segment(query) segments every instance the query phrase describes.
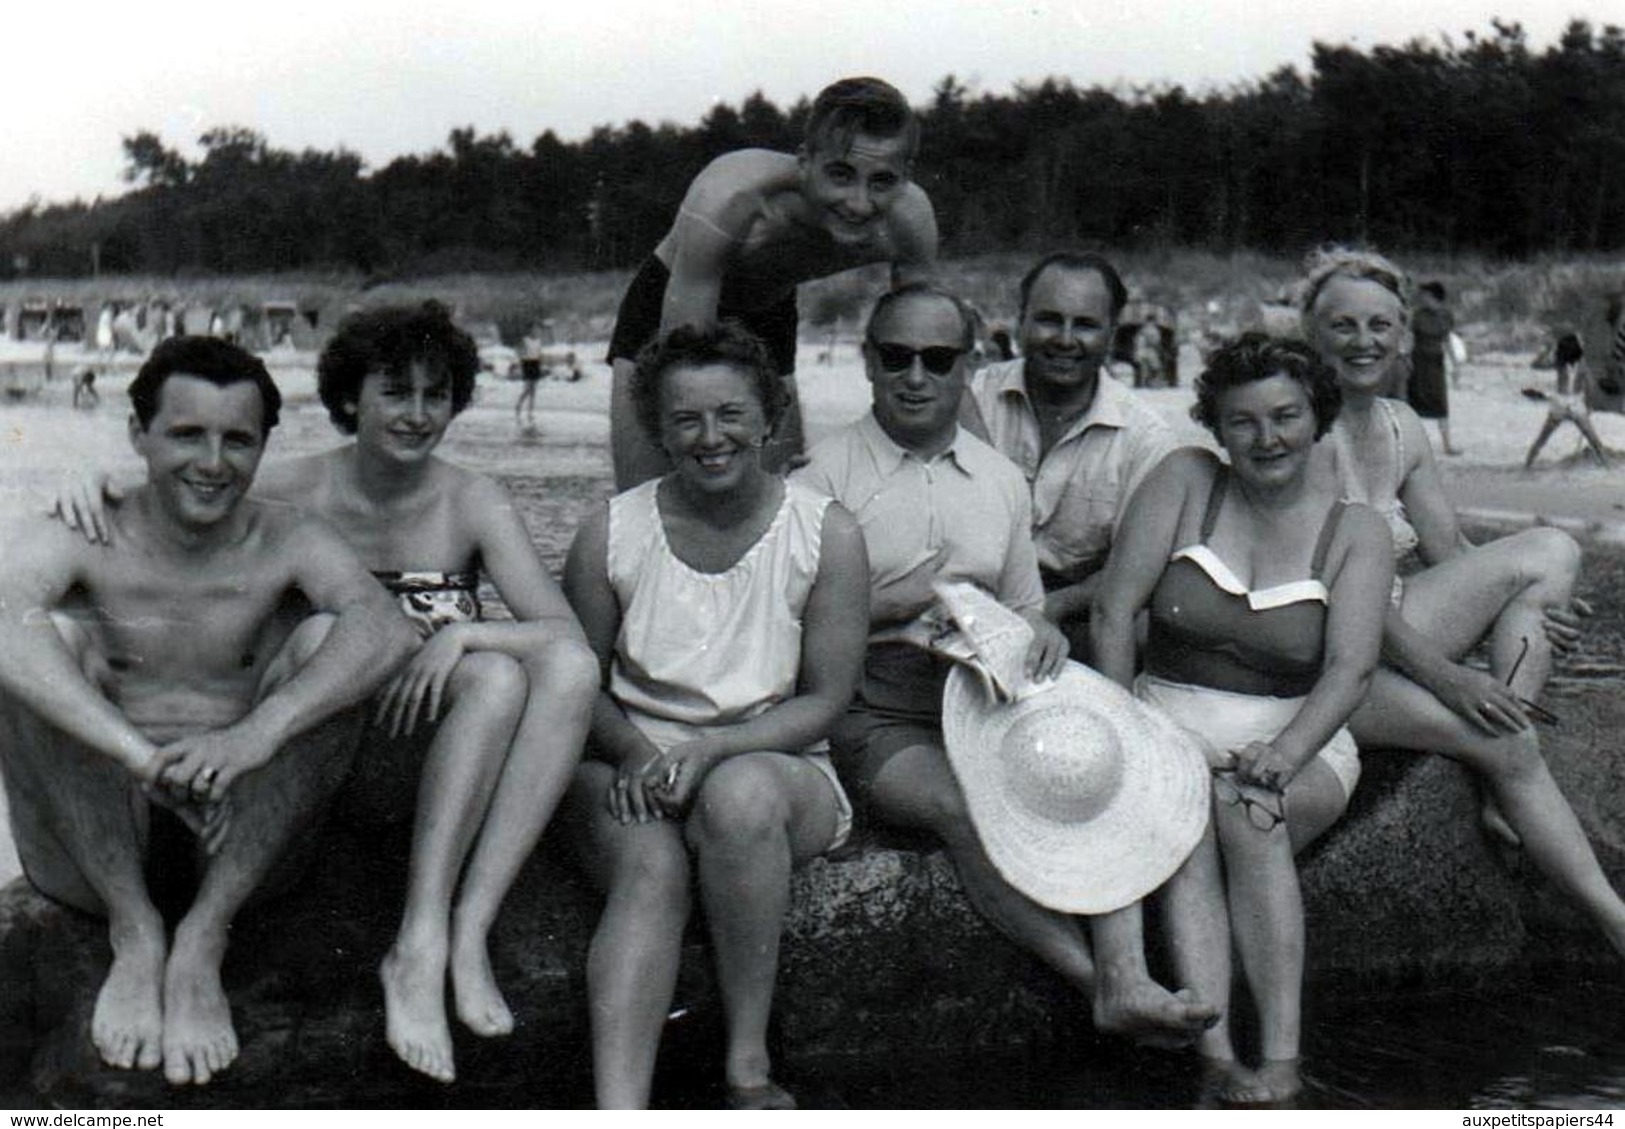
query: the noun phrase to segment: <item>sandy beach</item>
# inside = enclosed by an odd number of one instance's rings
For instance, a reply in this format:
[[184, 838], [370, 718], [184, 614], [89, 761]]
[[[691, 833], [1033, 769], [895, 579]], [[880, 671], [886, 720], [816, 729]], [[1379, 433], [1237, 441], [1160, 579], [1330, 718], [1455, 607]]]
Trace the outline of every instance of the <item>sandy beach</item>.
[[[1470, 362], [1451, 396], [1453, 437], [1465, 454], [1441, 461], [1445, 480], [1458, 505], [1476, 511], [1528, 513], [1590, 525], [1615, 538], [1625, 524], [1625, 469], [1604, 471], [1581, 452], [1579, 435], [1570, 427], [1551, 439], [1535, 472], [1521, 470], [1525, 450], [1545, 415], [1545, 405], [1520, 396], [1520, 387], [1550, 385], [1550, 374], [1529, 369], [1527, 358], [1489, 356]], [[522, 437], [512, 414], [520, 383], [483, 378], [476, 403], [454, 422], [440, 453], [453, 461], [502, 478], [519, 497], [544, 560], [557, 570], [581, 513], [608, 495], [607, 409], [610, 379], [607, 365], [592, 363], [581, 382], [543, 381], [537, 394], [539, 437]], [[72, 409], [69, 373], [94, 359], [66, 349], [57, 354], [55, 379], [20, 398], [0, 398], [0, 508], [41, 510], [59, 482], [79, 468], [101, 466], [128, 482], [137, 480], [141, 467], [127, 440], [128, 401], [123, 392], [136, 363], [129, 357], [99, 377], [102, 404], [92, 412]], [[798, 379], [811, 440], [863, 412], [870, 397], [855, 344], [842, 344], [826, 365], [812, 347], [803, 345]], [[316, 396], [311, 355], [288, 351], [265, 358], [287, 399], [282, 424], [274, 434], [267, 458], [272, 460], [319, 450], [340, 442]], [[1187, 387], [1139, 392], [1192, 443], [1206, 442], [1206, 434], [1187, 416], [1192, 393]], [[0, 884], [20, 874], [0, 795]], [[1598, 415], [1597, 429], [1611, 450], [1625, 452], [1625, 415]], [[0, 366], [37, 364], [39, 348], [0, 342]], [[602, 357], [600, 345], [572, 345], [581, 357]], [[1182, 360], [1182, 373], [1200, 371], [1194, 355]]]

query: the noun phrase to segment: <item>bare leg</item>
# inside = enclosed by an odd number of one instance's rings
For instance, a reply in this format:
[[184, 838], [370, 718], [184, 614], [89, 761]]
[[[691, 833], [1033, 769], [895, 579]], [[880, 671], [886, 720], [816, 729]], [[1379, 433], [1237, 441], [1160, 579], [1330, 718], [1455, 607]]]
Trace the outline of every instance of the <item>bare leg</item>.
[[610, 439], [616, 491], [623, 491], [650, 479], [659, 477], [671, 468], [669, 459], [649, 436], [638, 421], [631, 386], [634, 363], [624, 358], [617, 358], [613, 361], [610, 418]]
[[728, 1029], [726, 1080], [732, 1094], [771, 1095], [777, 1108], [792, 1108], [794, 1099], [771, 1086], [771, 1068], [766, 1041], [792, 866], [817, 855], [831, 843], [838, 818], [836, 793], [822, 772], [798, 757], [777, 753], [755, 753], [732, 758], [715, 767], [703, 782], [685, 830], [695, 856], [715, 954]]
[[690, 910], [688, 855], [677, 825], [667, 820], [621, 825], [608, 813], [606, 799], [615, 771], [600, 761], [587, 761], [578, 768], [568, 796], [572, 828], [581, 839], [581, 853], [595, 880], [608, 896], [590, 946], [587, 965], [596, 1101], [604, 1109], [647, 1108], [660, 1033], [672, 1001], [679, 966], [683, 932]]
[[1522, 639], [1529, 639], [1529, 650], [1520, 666], [1513, 688], [1524, 697], [1536, 697], [1544, 686], [1551, 669], [1551, 648], [1543, 627], [1544, 607], [1569, 601], [1580, 565], [1580, 549], [1571, 536], [1552, 528], [1534, 528], [1478, 546], [1406, 579], [1402, 613], [1407, 621], [1433, 638], [1451, 659], [1459, 659], [1488, 632], [1491, 636], [1491, 671], [1503, 680], [1522, 651]]
[[329, 720], [289, 741], [265, 766], [241, 778], [232, 789], [233, 823], [219, 851], [207, 861], [196, 900], [177, 926], [164, 977], [164, 1068], [171, 1084], [205, 1083], [235, 1060], [238, 1046], [220, 973], [233, 917], [263, 883], [295, 837], [310, 827], [343, 780], [354, 755], [360, 711], [352, 711]]
[[444, 1004], [452, 897], [466, 856], [483, 817], [514, 734], [526, 692], [526, 681], [518, 664], [504, 655], [478, 651], [461, 658], [447, 683], [450, 706], [437, 727], [423, 767], [417, 798], [405, 905], [397, 936], [381, 967], [388, 1044], [408, 1066], [443, 1082], [454, 1081], [453, 1049]]
[[[1039, 905], [1009, 885], [986, 856], [965, 807], [963, 797], [941, 748], [918, 744], [894, 753], [870, 772], [869, 795], [877, 816], [903, 827], [930, 831], [943, 840], [970, 902], [996, 928], [1042, 960], [1092, 999], [1097, 985], [1095, 964], [1077, 919]], [[1179, 998], [1149, 980], [1136, 981], [1133, 961], [1131, 957], [1113, 963], [1114, 1001], [1133, 1001], [1134, 1012], [1114, 1008], [1113, 1022], [1140, 1035], [1152, 1027], [1193, 1038], [1212, 1018], [1212, 1009], [1205, 1002]], [[1130, 941], [1127, 934], [1114, 934], [1110, 923], [1106, 928], [1108, 937]], [[1130, 918], [1113, 924], [1122, 929]]]
[[1425, 690], [1387, 668], [1379, 668], [1368, 696], [1350, 723], [1358, 742], [1436, 752], [1460, 761], [1486, 778], [1503, 813], [1523, 842], [1526, 855], [1559, 889], [1577, 901], [1604, 931], [1614, 948], [1625, 956], [1625, 906], [1603, 872], [1576, 816], [1562, 795], [1540, 752], [1534, 731], [1491, 737], [1479, 733]]
[[1549, 415], [1542, 424], [1526, 456], [1524, 465], [1525, 469], [1531, 469], [1540, 451], [1562, 421]]
[[1089, 919], [1095, 950], [1098, 978], [1092, 1012], [1096, 1028], [1149, 1045], [1170, 1047], [1188, 1045], [1220, 1017], [1220, 1008], [1190, 984], [1171, 994], [1152, 978], [1145, 958], [1142, 909], [1139, 902], [1125, 908]]
[[1573, 417], [1573, 421], [1582, 433], [1595, 457], [1604, 468], [1608, 468], [1613, 465], [1607, 453], [1607, 450], [1588, 415], [1578, 415]]
[[586, 645], [567, 638], [550, 641], [523, 662], [527, 697], [466, 869], [451, 924], [451, 976], [458, 1019], [477, 1034], [488, 1037], [507, 1034], [513, 1029], [513, 1017], [496, 984], [488, 953], [488, 936], [502, 903], [553, 814], [579, 762], [600, 680], [598, 663]]
[[112, 962], [96, 1001], [91, 1024], [91, 1038], [104, 1062], [118, 1068], [154, 1069], [162, 1063], [163, 1009], [161, 990], [166, 953], [165, 926], [147, 892], [142, 868], [147, 845], [147, 803], [123, 768], [50, 727], [12, 699], [0, 697], [0, 755], [11, 815], [11, 831], [22, 863], [32, 884], [48, 897], [86, 912], [108, 917]]
[[1215, 832], [1211, 822], [1197, 846], [1163, 888], [1160, 896], [1171, 943], [1171, 952], [1178, 979], [1217, 1014], [1211, 1025], [1197, 1037], [1195, 1046], [1206, 1065], [1210, 1081], [1219, 1098], [1228, 1095], [1241, 1079], [1251, 1078], [1237, 1063], [1231, 1032], [1229, 1012], [1232, 982], [1231, 931]]
[[[1551, 646], [1544, 629], [1544, 607], [1568, 604], [1579, 569], [1580, 550], [1570, 535], [1554, 529], [1537, 527], [1479, 546], [1407, 580], [1402, 611], [1406, 620], [1439, 642], [1451, 659], [1458, 658], [1488, 632], [1492, 673], [1504, 680], [1515, 664], [1519, 666], [1512, 689], [1525, 698], [1537, 698], [1549, 677], [1552, 661]], [[1480, 815], [1487, 830], [1516, 844], [1519, 835], [1490, 796]]]
[[[1261, 1069], [1254, 1086], [1242, 1086], [1230, 1097], [1237, 1102], [1281, 1102], [1293, 1098], [1302, 1087], [1297, 1068], [1301, 1037], [1301, 994], [1305, 955], [1305, 933], [1301, 892], [1293, 856], [1294, 838], [1286, 824], [1264, 832], [1252, 824], [1243, 805], [1215, 804], [1215, 821], [1226, 874], [1232, 932], [1254, 1002], [1260, 1013], [1261, 1059], [1268, 1073]], [[1339, 810], [1347, 803], [1338, 779], [1324, 764], [1312, 760], [1290, 785], [1285, 801], [1290, 820], [1300, 805], [1324, 824], [1321, 813]]]
[[[342, 782], [354, 758], [363, 713], [359, 707], [324, 721], [285, 744], [265, 766], [238, 779], [229, 797], [234, 809], [231, 828], [217, 852], [207, 860], [197, 897], [176, 928], [164, 975], [163, 1062], [166, 1076], [172, 1084], [204, 1084], [235, 1060], [238, 1044], [220, 974], [231, 923], [237, 912], [264, 884], [295, 837], [311, 826]], [[298, 623], [268, 667], [260, 688], [262, 698], [295, 674], [321, 645], [335, 617], [317, 614]]]

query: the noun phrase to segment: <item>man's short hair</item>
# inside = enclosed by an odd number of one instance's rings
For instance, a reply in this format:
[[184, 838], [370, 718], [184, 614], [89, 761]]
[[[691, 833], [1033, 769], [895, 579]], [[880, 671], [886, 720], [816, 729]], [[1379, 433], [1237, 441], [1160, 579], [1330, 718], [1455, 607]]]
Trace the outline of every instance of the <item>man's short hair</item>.
[[1421, 284], [1418, 288], [1419, 292], [1426, 293], [1438, 301], [1443, 302], [1446, 298], [1446, 289], [1442, 283], [1436, 280], [1431, 280]]
[[464, 410], [472, 400], [480, 362], [477, 347], [470, 336], [453, 324], [449, 311], [440, 302], [428, 301], [419, 306], [390, 306], [359, 312], [346, 317], [321, 353], [317, 366], [318, 394], [336, 428], [348, 435], [357, 431], [356, 406], [365, 377], [376, 372], [403, 378], [416, 361], [450, 382], [452, 416]]
[[729, 319], [703, 330], [685, 324], [650, 342], [637, 355], [631, 386], [636, 417], [646, 433], [658, 447], [661, 427], [660, 395], [664, 376], [674, 368], [721, 364], [739, 369], [751, 378], [771, 434], [786, 413], [790, 398], [765, 342], [739, 322]]
[[1342, 394], [1335, 373], [1306, 342], [1273, 337], [1259, 331], [1250, 331], [1216, 349], [1208, 358], [1207, 367], [1195, 382], [1196, 401], [1190, 410], [1192, 418], [1220, 438], [1220, 400], [1225, 393], [1244, 385], [1281, 375], [1296, 381], [1305, 391], [1315, 415], [1317, 441], [1329, 431], [1341, 410]]
[[179, 375], [195, 377], [220, 387], [250, 381], [259, 389], [262, 403], [262, 435], [268, 435], [278, 422], [282, 396], [260, 358], [223, 339], [205, 336], [175, 336], [162, 341], [154, 348], [127, 389], [140, 428], [146, 430], [159, 411], [162, 387], [170, 376]]
[[1061, 250], [1046, 255], [1025, 274], [1019, 284], [1019, 317], [1024, 320], [1031, 290], [1044, 272], [1052, 268], [1069, 271], [1098, 273], [1107, 286], [1111, 301], [1111, 316], [1115, 323], [1127, 302], [1127, 289], [1119, 273], [1110, 261], [1098, 253]]
[[845, 152], [857, 133], [883, 138], [904, 137], [906, 145], [906, 158], [912, 162], [918, 152], [920, 137], [919, 123], [912, 109], [900, 91], [883, 80], [871, 77], [855, 77], [840, 80], [824, 88], [814, 100], [806, 125], [805, 142], [807, 150]]
[[903, 300], [916, 297], [932, 297], [944, 300], [951, 304], [957, 312], [962, 325], [961, 346], [967, 353], [975, 347], [977, 318], [975, 311], [959, 296], [932, 282], [920, 281], [906, 284], [886, 292], [875, 302], [865, 327], [864, 338], [866, 343], [876, 343], [872, 332], [883, 316], [894, 305]]

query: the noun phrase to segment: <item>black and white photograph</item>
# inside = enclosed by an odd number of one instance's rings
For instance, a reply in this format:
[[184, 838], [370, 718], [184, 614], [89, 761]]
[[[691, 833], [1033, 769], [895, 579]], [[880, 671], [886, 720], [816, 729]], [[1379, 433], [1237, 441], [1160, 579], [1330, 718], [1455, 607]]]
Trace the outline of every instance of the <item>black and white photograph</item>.
[[1575, 1113], [1574, 1125], [1611, 1126], [1625, 1083], [1625, 11], [1554, 0], [1213, 0], [861, 0], [203, 4], [20, 3], [0, 25], [0, 978], [0, 1109], [120, 1114], [284, 1110], [1333, 1110]]

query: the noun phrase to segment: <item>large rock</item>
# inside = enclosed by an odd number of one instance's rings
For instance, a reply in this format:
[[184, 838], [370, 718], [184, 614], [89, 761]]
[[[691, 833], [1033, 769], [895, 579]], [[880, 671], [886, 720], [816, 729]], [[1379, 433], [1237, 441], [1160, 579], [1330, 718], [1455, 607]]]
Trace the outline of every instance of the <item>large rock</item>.
[[[158, 1076], [101, 1068], [88, 1039], [88, 1016], [108, 956], [102, 923], [54, 906], [17, 881], [0, 895], [0, 1090], [76, 1107], [580, 1105], [590, 1102], [583, 968], [597, 902], [553, 842], [546, 842], [511, 896], [493, 941], [497, 974], [520, 1020], [514, 1037], [488, 1042], [458, 1032], [459, 1082], [448, 1089], [423, 1080], [397, 1063], [385, 1043], [376, 969], [399, 916], [405, 845], [402, 831], [379, 828], [343, 810], [324, 833], [319, 863], [296, 894], [241, 915], [226, 972], [244, 1052], [230, 1071], [205, 1089], [172, 1089]], [[1087, 1033], [1083, 1000], [974, 916], [942, 854], [912, 845], [866, 843], [839, 858], [815, 861], [797, 877], [776, 1008], [785, 1060], [803, 1066], [846, 1056], [1001, 1046]], [[1599, 934], [1515, 856], [1499, 856], [1477, 829], [1475, 788], [1459, 768], [1438, 758], [1372, 753], [1351, 815], [1302, 862], [1310, 932], [1310, 991], [1476, 977], [1515, 963], [1611, 961]], [[1625, 877], [1625, 779], [1615, 735], [1625, 730], [1625, 707], [1610, 686], [1569, 688], [1551, 702], [1565, 721], [1547, 743], [1549, 757], [1616, 882]], [[720, 1021], [702, 930], [696, 928], [685, 955], [667, 1058], [689, 1056], [715, 1074]]]

